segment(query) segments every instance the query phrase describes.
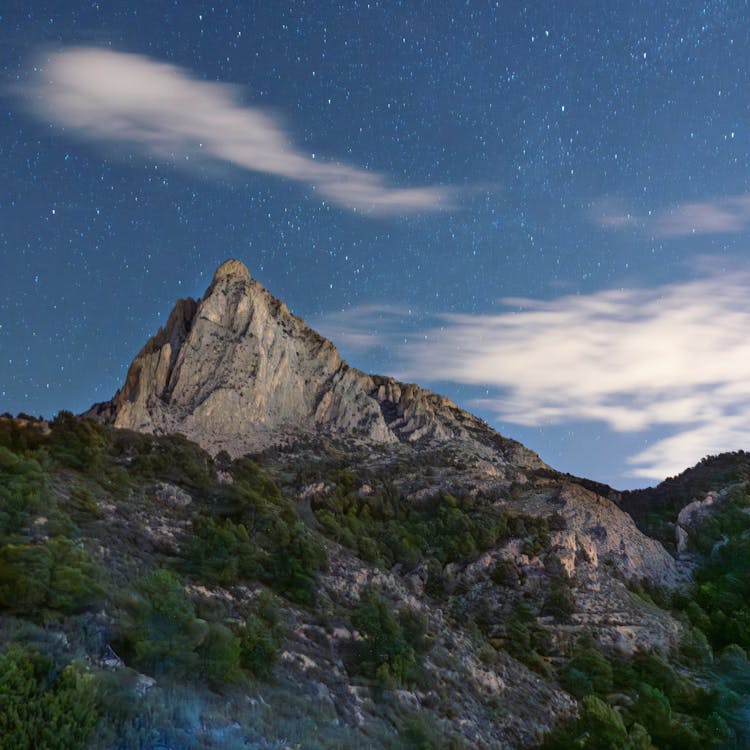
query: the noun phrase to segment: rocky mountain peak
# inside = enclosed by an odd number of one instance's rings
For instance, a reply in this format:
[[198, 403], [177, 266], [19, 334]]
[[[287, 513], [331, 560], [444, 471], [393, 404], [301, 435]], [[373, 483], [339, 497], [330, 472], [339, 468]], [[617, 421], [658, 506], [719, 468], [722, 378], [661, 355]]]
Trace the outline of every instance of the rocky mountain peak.
[[244, 263], [236, 259], [228, 259], [218, 267], [214, 275], [211, 286], [213, 286], [225, 279], [251, 281], [251, 275]]
[[125, 383], [111, 401], [93, 406], [88, 414], [119, 427], [154, 433], [180, 432], [214, 453], [225, 449], [234, 457], [317, 433], [375, 444], [464, 442], [476, 453], [510, 467], [537, 468], [545, 466], [535, 453], [493, 431], [482, 421], [458, 408], [453, 402], [417, 386], [361, 372], [343, 361], [332, 343], [318, 334], [254, 279], [240, 260], [229, 260], [219, 266], [202, 300], [178, 300], [165, 327], [149, 340], [130, 366]]

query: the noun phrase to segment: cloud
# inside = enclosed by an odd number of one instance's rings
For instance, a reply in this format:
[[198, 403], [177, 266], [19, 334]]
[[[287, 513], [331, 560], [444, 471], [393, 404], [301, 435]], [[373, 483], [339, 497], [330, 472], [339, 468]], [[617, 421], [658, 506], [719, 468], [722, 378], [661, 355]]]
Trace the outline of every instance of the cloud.
[[398, 339], [404, 328], [404, 324], [414, 316], [413, 310], [404, 305], [379, 304], [359, 305], [358, 306], [320, 316], [313, 322], [314, 328], [336, 343], [350, 350], [367, 351], [382, 347], [390, 347], [394, 339]]
[[750, 229], [750, 194], [731, 196], [711, 201], [686, 203], [680, 204], [665, 212], [657, 218], [654, 227], [656, 235], [670, 237], [697, 234], [741, 233]]
[[[409, 342], [390, 334], [401, 377], [420, 382], [450, 382], [486, 387], [489, 395], [473, 404], [505, 421], [532, 427], [583, 421], [605, 422], [614, 431], [637, 432], [656, 428], [671, 435], [628, 459], [631, 475], [659, 479], [678, 472], [707, 454], [750, 447], [750, 273], [736, 273], [646, 289], [607, 290], [588, 295], [570, 295], [547, 301], [527, 299], [504, 299], [505, 310], [493, 315], [441, 314], [435, 324], [409, 336]], [[351, 327], [357, 328], [356, 317], [350, 317]]]
[[619, 199], [608, 197], [597, 201], [593, 204], [590, 214], [592, 221], [597, 225], [606, 229], [623, 229], [638, 223], [638, 218], [626, 208], [624, 202]]
[[677, 237], [708, 234], [734, 234], [747, 232], [750, 228], [750, 193], [703, 201], [679, 203], [666, 210], [646, 216], [642, 216], [628, 210], [621, 201], [607, 198], [596, 202], [591, 213], [593, 223], [605, 229], [616, 230], [634, 228], [658, 237]]
[[295, 147], [275, 116], [241, 102], [241, 90], [233, 85], [198, 80], [181, 68], [142, 56], [93, 47], [75, 47], [51, 55], [29, 88], [22, 92], [36, 113], [87, 139], [137, 146], [150, 155], [175, 161], [203, 158], [309, 184], [319, 196], [347, 208], [374, 214], [397, 214], [451, 209], [453, 191], [444, 187], [392, 187], [382, 175], [356, 167], [322, 160]]

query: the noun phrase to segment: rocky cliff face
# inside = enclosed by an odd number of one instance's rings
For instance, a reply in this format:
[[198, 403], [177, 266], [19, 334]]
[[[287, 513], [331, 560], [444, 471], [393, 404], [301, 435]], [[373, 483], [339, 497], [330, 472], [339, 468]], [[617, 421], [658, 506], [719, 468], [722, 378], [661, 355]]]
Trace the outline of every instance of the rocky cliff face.
[[343, 436], [377, 444], [463, 442], [496, 462], [522, 468], [540, 468], [545, 466], [536, 454], [494, 432], [485, 423], [458, 408], [453, 402], [419, 387], [359, 371], [342, 360], [333, 344], [315, 332], [263, 287], [237, 259], [221, 264], [202, 300], [179, 300], [165, 327], [149, 340], [131, 365], [124, 385], [110, 402], [95, 405], [88, 413], [118, 427], [159, 434], [179, 431], [214, 454], [223, 449], [235, 457], [309, 434]]

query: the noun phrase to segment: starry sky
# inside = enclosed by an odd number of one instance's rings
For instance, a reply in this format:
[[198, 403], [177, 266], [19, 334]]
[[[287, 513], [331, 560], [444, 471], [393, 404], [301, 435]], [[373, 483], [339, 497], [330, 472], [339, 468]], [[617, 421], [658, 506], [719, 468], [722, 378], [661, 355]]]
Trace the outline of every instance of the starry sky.
[[53, 416], [61, 408], [78, 412], [114, 393], [138, 349], [163, 324], [176, 298], [202, 295], [218, 263], [238, 257], [269, 290], [336, 343], [353, 366], [414, 381], [441, 392], [535, 450], [554, 467], [625, 488], [652, 484], [709, 454], [750, 447], [750, 271], [747, 260], [750, 223], [750, 8], [740, 0], [725, 1], [405, 2], [52, 2], [4, 0], [0, 16], [0, 410]]

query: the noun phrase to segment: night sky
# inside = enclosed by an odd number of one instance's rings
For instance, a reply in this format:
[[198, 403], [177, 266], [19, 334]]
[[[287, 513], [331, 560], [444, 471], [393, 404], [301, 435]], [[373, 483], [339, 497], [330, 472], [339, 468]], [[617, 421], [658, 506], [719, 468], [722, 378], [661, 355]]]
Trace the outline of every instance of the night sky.
[[113, 395], [141, 344], [163, 324], [177, 297], [202, 296], [218, 263], [238, 257], [269, 290], [335, 342], [351, 365], [421, 383], [457, 401], [558, 468], [625, 488], [653, 483], [712, 453], [750, 447], [750, 269], [746, 261], [750, 231], [750, 10], [746, 2], [581, 2], [388, 2], [84, 3], [4, 0], [0, 10], [0, 410], [53, 416], [61, 408], [78, 412]]

